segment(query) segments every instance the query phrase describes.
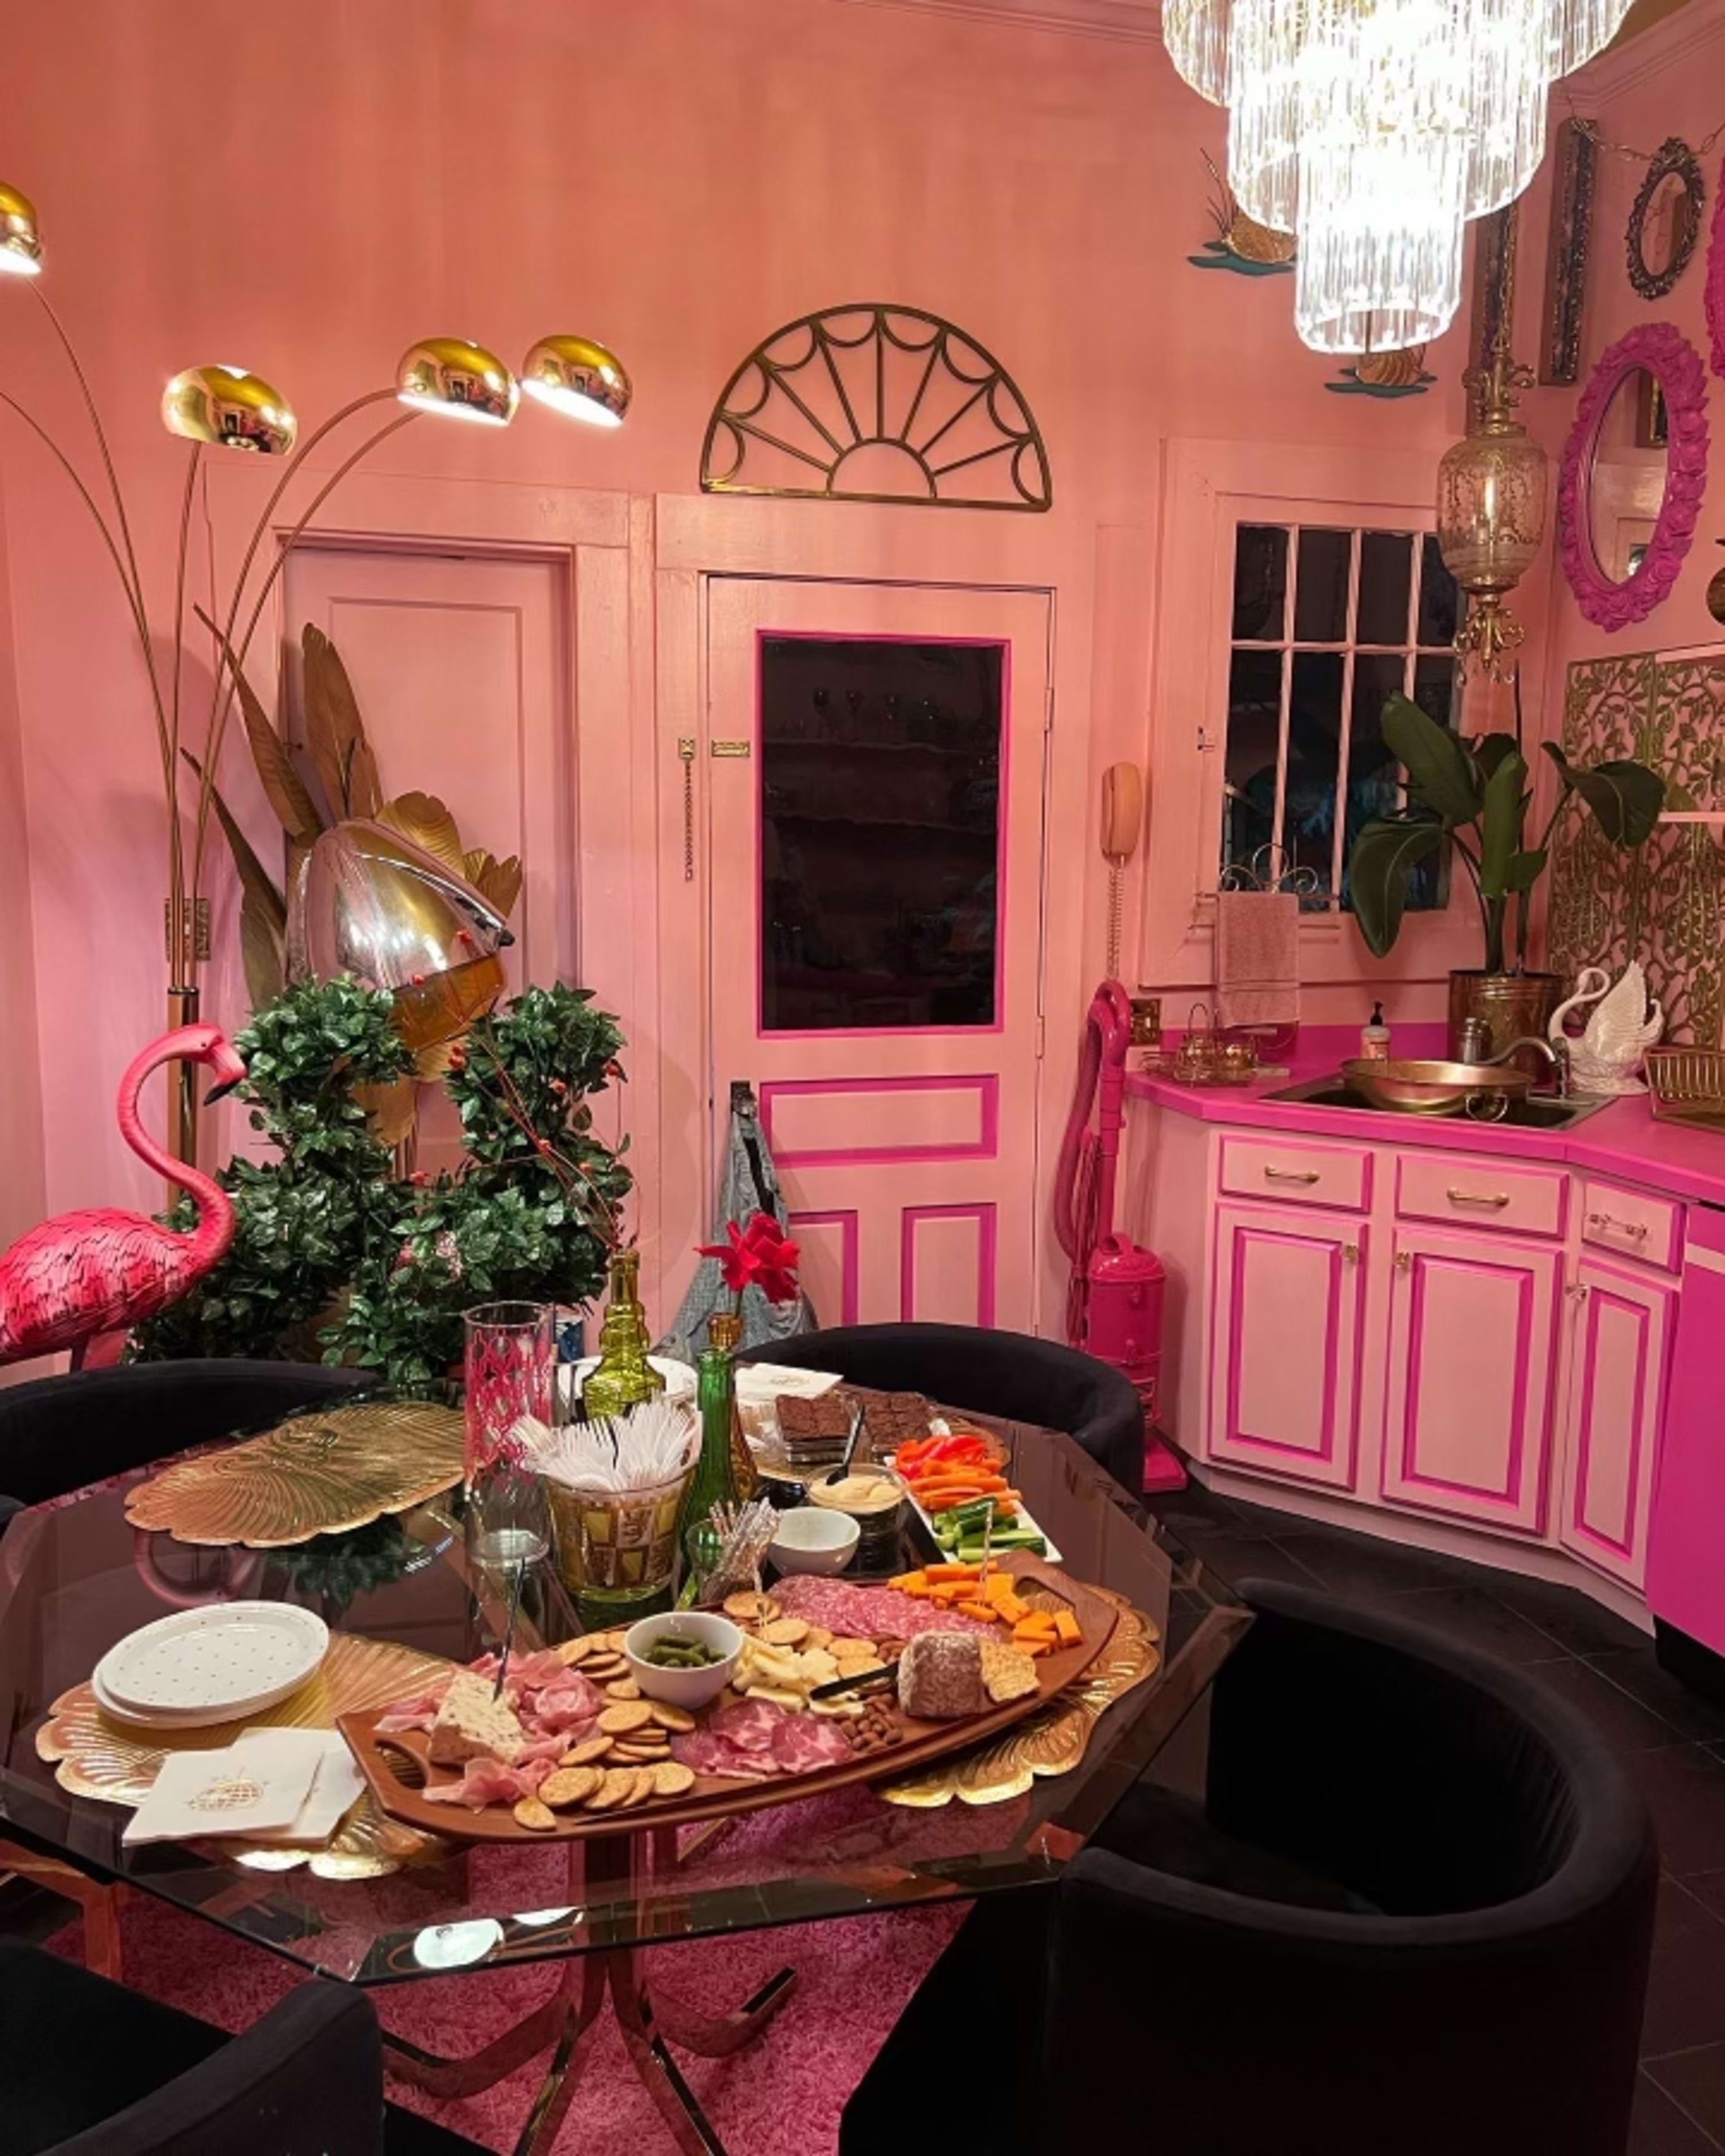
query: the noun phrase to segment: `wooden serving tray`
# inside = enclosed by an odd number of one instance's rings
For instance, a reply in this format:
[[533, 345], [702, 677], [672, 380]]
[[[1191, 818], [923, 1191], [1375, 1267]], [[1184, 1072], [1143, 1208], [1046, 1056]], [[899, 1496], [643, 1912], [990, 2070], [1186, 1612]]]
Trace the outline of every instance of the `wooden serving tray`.
[[429, 1737], [418, 1731], [377, 1736], [376, 1724], [387, 1707], [342, 1715], [336, 1719], [381, 1810], [393, 1819], [444, 1838], [541, 1844], [632, 1831], [640, 1828], [694, 1825], [794, 1801], [869, 1781], [888, 1779], [988, 1740], [1040, 1709], [1085, 1672], [1107, 1646], [1119, 1618], [1116, 1604], [1034, 1556], [1019, 1553], [1002, 1558], [1000, 1568], [1024, 1585], [1068, 1604], [1084, 1631], [1081, 1643], [1038, 1659], [1039, 1689], [1025, 1697], [959, 1722], [930, 1722], [903, 1717], [904, 1741], [807, 1774], [749, 1780], [699, 1775], [691, 1789], [675, 1798], [655, 1799], [626, 1810], [558, 1812], [554, 1830], [523, 1828], [505, 1804], [479, 1810], [427, 1800], [422, 1789], [400, 1779], [394, 1763], [406, 1754], [418, 1762], [434, 1786], [459, 1779], [460, 1769], [427, 1764]]

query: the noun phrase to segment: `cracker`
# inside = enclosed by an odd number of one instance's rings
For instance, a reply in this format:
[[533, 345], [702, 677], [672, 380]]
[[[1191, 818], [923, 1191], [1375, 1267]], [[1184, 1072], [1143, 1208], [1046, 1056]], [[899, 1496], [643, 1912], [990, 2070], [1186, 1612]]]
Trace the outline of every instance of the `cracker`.
[[631, 1678], [623, 1678], [606, 1682], [603, 1688], [608, 1697], [619, 1701], [634, 1701], [640, 1699], [642, 1696], [639, 1686]]
[[696, 1727], [695, 1717], [685, 1709], [669, 1702], [650, 1701], [649, 1712], [653, 1723], [670, 1732], [688, 1732]]
[[614, 1810], [621, 1804], [626, 1793], [633, 1789], [634, 1776], [634, 1769], [607, 1768], [600, 1784], [584, 1801], [584, 1809], [597, 1811]]
[[651, 1721], [650, 1708], [646, 1702], [637, 1699], [631, 1701], [619, 1701], [603, 1710], [598, 1719], [598, 1731], [610, 1736], [618, 1736], [642, 1728]]
[[654, 1769], [655, 1794], [660, 1797], [674, 1797], [683, 1794], [692, 1789], [696, 1778], [694, 1773], [686, 1764], [673, 1760], [666, 1760]]
[[593, 1766], [581, 1765], [554, 1770], [541, 1784], [536, 1794], [541, 1803], [553, 1808], [581, 1804], [601, 1785], [604, 1771]]
[[577, 1768], [603, 1758], [613, 1749], [613, 1740], [608, 1735], [593, 1735], [582, 1740], [562, 1754], [560, 1764], [564, 1768]]
[[670, 1757], [669, 1746], [662, 1744], [634, 1744], [624, 1742], [618, 1745], [614, 1754], [615, 1760], [621, 1764], [636, 1765], [656, 1762]]
[[829, 1629], [817, 1625], [810, 1625], [806, 1639], [803, 1643], [805, 1650], [829, 1650], [834, 1644], [834, 1635]]
[[762, 1626], [760, 1636], [768, 1645], [784, 1647], [796, 1647], [806, 1640], [811, 1628], [806, 1620], [793, 1617], [781, 1617], [767, 1622]]
[[634, 1771], [631, 1788], [621, 1799], [622, 1808], [632, 1809], [647, 1802], [656, 1794], [657, 1769], [655, 1766], [638, 1768]]
[[1034, 1660], [1017, 1649], [993, 1640], [984, 1640], [980, 1647], [983, 1685], [990, 1701], [1001, 1705], [1032, 1695], [1039, 1690], [1040, 1680]]
[[767, 1594], [752, 1591], [742, 1591], [726, 1597], [722, 1605], [724, 1614], [740, 1623], [768, 1623], [779, 1614], [778, 1606]]
[[854, 1658], [865, 1657], [871, 1661], [878, 1659], [878, 1648], [875, 1641], [845, 1636], [836, 1636], [826, 1642], [826, 1650], [841, 1662]]
[[582, 1635], [561, 1643], [555, 1650], [565, 1666], [572, 1666], [584, 1661], [594, 1650], [595, 1640], [591, 1635]]
[[522, 1827], [541, 1832], [554, 1830], [557, 1824], [555, 1815], [550, 1808], [536, 1795], [521, 1798], [513, 1807], [513, 1816]]

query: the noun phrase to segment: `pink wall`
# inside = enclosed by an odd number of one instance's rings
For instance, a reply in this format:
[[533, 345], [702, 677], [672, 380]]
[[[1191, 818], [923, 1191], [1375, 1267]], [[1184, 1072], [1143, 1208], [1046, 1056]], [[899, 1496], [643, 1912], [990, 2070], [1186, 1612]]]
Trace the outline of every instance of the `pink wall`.
[[[1530, 424], [1552, 459], [1553, 493], [1561, 454], [1589, 372], [1609, 346], [1638, 325], [1669, 321], [1688, 339], [1708, 368], [1710, 451], [1708, 485], [1694, 542], [1670, 596], [1645, 621], [1615, 633], [1596, 628], [1583, 616], [1562, 573], [1554, 508], [1545, 565], [1546, 595], [1527, 609], [1540, 631], [1528, 648], [1543, 669], [1547, 730], [1554, 736], [1560, 726], [1565, 672], [1573, 661], [1614, 653], [1725, 644], [1725, 630], [1706, 610], [1705, 590], [1725, 558], [1716, 542], [1725, 529], [1725, 383], [1710, 371], [1711, 341], [1704, 317], [1707, 242], [1725, 177], [1725, 160], [1717, 144], [1702, 162], [1707, 189], [1702, 242], [1688, 270], [1665, 300], [1645, 301], [1633, 290], [1625, 270], [1625, 228], [1646, 166], [1609, 153], [1599, 160], [1584, 326], [1582, 378], [1574, 391], [1538, 391], [1527, 400]], [[1574, 80], [1574, 110], [1597, 120], [1608, 139], [1650, 151], [1674, 134], [1697, 146], [1725, 117], [1725, 0], [1690, 0], [1686, 7], [1638, 41], [1594, 64]], [[1530, 239], [1527, 298], [1520, 312], [1520, 349], [1531, 356], [1544, 266], [1548, 172], [1531, 190], [1522, 225]]]
[[0, 1024], [4, 1027], [4, 1046], [0, 1050], [0, 1248], [41, 1217], [44, 1196], [42, 1129], [28, 830], [13, 654], [13, 608], [3, 521], [0, 521]]
[[[853, 298], [896, 299], [948, 316], [1003, 357], [1045, 432], [1056, 490], [1041, 579], [1055, 585], [1062, 646], [1088, 654], [1080, 680], [1063, 675], [1057, 853], [1084, 865], [1067, 949], [1051, 953], [1050, 1036], [1073, 1036], [1102, 951], [1103, 894], [1088, 781], [1116, 757], [1145, 755], [1152, 670], [1155, 586], [1168, 444], [1199, 438], [1312, 444], [1346, 459], [1438, 452], [1460, 428], [1460, 336], [1434, 350], [1435, 393], [1394, 403], [1326, 394], [1334, 367], [1296, 342], [1288, 281], [1199, 273], [1185, 263], [1209, 234], [1201, 148], [1221, 154], [1219, 116], [1180, 86], [1153, 42], [1060, 33], [947, 12], [816, 0], [636, 0], [605, 15], [498, 0], [433, 0], [413, 13], [344, 0], [300, 0], [282, 34], [252, 36], [218, 0], [60, 0], [8, 30], [5, 176], [36, 198], [49, 252], [49, 290], [83, 346], [129, 480], [144, 560], [163, 595], [182, 462], [154, 417], [158, 384], [189, 362], [240, 359], [275, 378], [311, 418], [386, 376], [412, 335], [445, 330], [480, 336], [512, 358], [546, 329], [589, 326], [614, 342], [634, 375], [636, 410], [619, 435], [525, 422], [504, 439], [419, 424], [386, 446], [378, 470], [657, 495], [692, 494], [706, 413], [734, 364], [762, 335], [803, 311]], [[33, 880], [48, 1204], [152, 1196], [110, 1132], [112, 1075], [160, 1019], [160, 814], [139, 670], [95, 541], [40, 450], [15, 427], [0, 433]], [[0, 291], [0, 378], [61, 429], [77, 418], [27, 295]], [[233, 973], [217, 969], [214, 1014], [233, 1018]], [[11, 1205], [28, 1212], [41, 1194], [12, 1174]]]

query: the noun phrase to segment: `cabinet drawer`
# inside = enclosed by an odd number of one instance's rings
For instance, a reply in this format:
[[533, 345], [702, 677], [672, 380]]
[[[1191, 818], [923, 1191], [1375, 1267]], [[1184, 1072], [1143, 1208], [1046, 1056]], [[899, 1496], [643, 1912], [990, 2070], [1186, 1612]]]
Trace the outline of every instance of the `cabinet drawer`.
[[1230, 1136], [1222, 1140], [1219, 1181], [1221, 1191], [1230, 1195], [1363, 1211], [1369, 1205], [1372, 1157], [1367, 1150], [1307, 1141], [1286, 1141]]
[[1510, 1164], [1497, 1157], [1407, 1153], [1398, 1162], [1396, 1208], [1400, 1217], [1509, 1230], [1526, 1235], [1558, 1236], [1564, 1231], [1568, 1183], [1563, 1171]]
[[1619, 1256], [1634, 1258], [1668, 1270], [1676, 1270], [1681, 1253], [1681, 1209], [1676, 1204], [1654, 1195], [1587, 1179], [1581, 1185], [1581, 1240]]

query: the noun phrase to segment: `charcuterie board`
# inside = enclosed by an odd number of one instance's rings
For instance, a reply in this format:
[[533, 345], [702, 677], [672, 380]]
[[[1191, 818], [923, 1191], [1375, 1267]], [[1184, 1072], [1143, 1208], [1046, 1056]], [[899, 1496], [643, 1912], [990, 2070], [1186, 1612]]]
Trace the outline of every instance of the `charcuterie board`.
[[[589, 1768], [634, 1778], [625, 1795], [603, 1790], [601, 1809], [541, 1807], [540, 1824], [525, 1825], [506, 1799], [475, 1809], [427, 1793], [461, 1781], [465, 1768], [430, 1763], [431, 1737], [418, 1728], [379, 1730], [383, 1708], [343, 1716], [338, 1721], [380, 1809], [391, 1818], [437, 1835], [485, 1841], [541, 1842], [695, 1824], [794, 1801], [869, 1781], [891, 1779], [993, 1738], [1048, 1702], [1083, 1674], [1107, 1646], [1119, 1616], [1116, 1604], [1034, 1557], [1020, 1553], [1000, 1566], [1021, 1595], [1044, 1608], [1068, 1612], [1082, 1635], [1077, 1644], [1058, 1645], [1035, 1660], [1036, 1689], [963, 1718], [931, 1722], [906, 1716], [891, 1691], [875, 1697], [868, 1748], [856, 1749], [845, 1738], [845, 1754], [803, 1771], [771, 1770], [749, 1779], [685, 1769], [659, 1779], [683, 1784], [670, 1794], [641, 1785], [655, 1774], [646, 1763], [608, 1769], [602, 1753]], [[788, 1759], [834, 1750], [830, 1738], [817, 1745], [811, 1732], [836, 1733], [860, 1724], [779, 1711], [778, 1729], [802, 1727], [781, 1746]], [[731, 1729], [744, 1733], [736, 1715], [757, 1705], [757, 1694], [721, 1700], [695, 1721], [696, 1727], [665, 1739], [673, 1758], [729, 1712]], [[631, 1731], [616, 1739], [635, 1756]]]

